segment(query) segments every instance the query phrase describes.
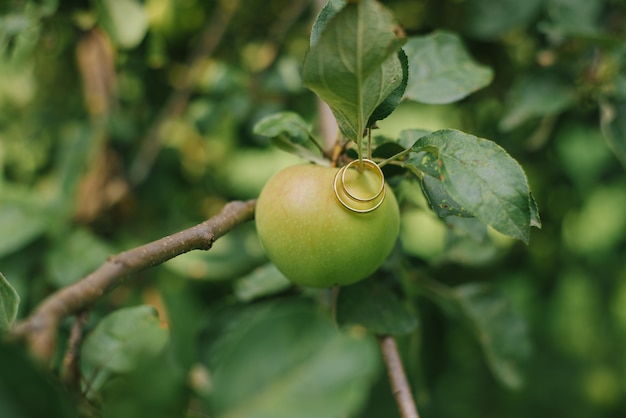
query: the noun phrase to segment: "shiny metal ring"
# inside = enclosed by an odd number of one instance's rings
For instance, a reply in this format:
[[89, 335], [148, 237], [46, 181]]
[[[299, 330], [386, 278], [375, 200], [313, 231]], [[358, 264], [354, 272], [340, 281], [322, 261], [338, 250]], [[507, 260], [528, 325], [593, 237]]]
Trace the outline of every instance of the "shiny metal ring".
[[[383, 172], [373, 160], [363, 159], [364, 167], [371, 171], [375, 171], [381, 180], [381, 186], [377, 193], [367, 198], [361, 198], [353, 195], [347, 188], [345, 182], [345, 176], [346, 170], [359, 161], [357, 159], [339, 169], [334, 177], [333, 186], [334, 193], [339, 203], [347, 209], [353, 212], [360, 213], [368, 213], [373, 211], [379, 207], [383, 203], [386, 193], [386, 188], [384, 176]], [[364, 203], [368, 202], [373, 202], [373, 206], [364, 209], [360, 209], [353, 204]], [[337, 183], [341, 183], [341, 188], [340, 190]]]
[[372, 201], [379, 197], [383, 192], [385, 188], [385, 180], [382, 171], [379, 167], [374, 161], [367, 159], [363, 159], [362, 162], [364, 168], [369, 167], [370, 171], [375, 171], [380, 179], [381, 181], [380, 187], [377, 193], [372, 196], [368, 198], [360, 198], [352, 194], [348, 189], [345, 184], [345, 178], [346, 172], [352, 165], [357, 164], [360, 160], [354, 160], [349, 163], [342, 168], [343, 172], [341, 177], [341, 181], [343, 189], [350, 198], [356, 201], [363, 202], [367, 202]]

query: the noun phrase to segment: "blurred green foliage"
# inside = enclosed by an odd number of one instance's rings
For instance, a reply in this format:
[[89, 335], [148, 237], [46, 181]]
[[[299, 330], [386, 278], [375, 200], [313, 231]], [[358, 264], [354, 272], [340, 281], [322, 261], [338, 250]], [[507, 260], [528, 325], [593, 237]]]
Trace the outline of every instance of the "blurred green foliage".
[[[420, 317], [416, 331], [398, 339], [422, 417], [620, 417], [626, 415], [626, 132], [626, 4], [618, 0], [445, 0], [385, 0], [408, 35], [425, 35], [439, 29], [457, 34], [476, 61], [493, 70], [493, 83], [457, 103], [444, 105], [404, 103], [375, 132], [392, 138], [405, 128], [428, 129], [456, 128], [497, 142], [524, 166], [541, 213], [543, 229], [532, 231], [528, 248], [468, 220], [442, 220], [431, 212], [417, 182], [397, 188], [404, 209], [400, 247], [410, 256], [407, 269], [415, 274], [398, 280], [389, 267], [382, 280], [405, 291], [407, 309]], [[314, 127], [318, 122], [316, 97], [302, 86], [300, 73], [317, 4], [303, 0], [234, 1], [112, 0], [93, 1], [11, 0], [0, 4], [0, 271], [20, 297], [19, 317], [24, 317], [50, 292], [79, 279], [111, 255], [192, 225], [214, 214], [229, 200], [255, 197], [266, 180], [279, 169], [299, 161], [251, 132], [256, 121], [278, 111], [297, 111]], [[382, 368], [369, 339], [358, 326], [338, 334], [329, 319], [329, 294], [289, 288], [269, 269], [251, 223], [224, 237], [208, 253], [190, 253], [134, 277], [94, 307], [87, 331], [116, 309], [151, 304], [170, 333], [169, 342], [131, 372], [109, 381], [101, 394], [104, 415], [117, 416], [197, 416], [208, 411], [216, 416], [264, 416], [245, 412], [273, 404], [285, 405], [284, 416], [295, 416], [281, 396], [310, 395], [319, 409], [317, 416], [394, 417], [397, 412]], [[522, 369], [524, 384], [512, 391], [497, 379], [474, 326], [497, 310], [521, 312], [533, 348], [491, 345], [491, 350], [529, 352]], [[0, 367], [0, 399], [16, 399], [16, 405], [2, 402], [6, 416], [28, 417], [13, 394], [16, 385], [41, 388], [40, 402], [55, 402], [50, 414], [66, 417], [66, 397], [55, 394], [60, 384], [32, 370], [17, 350], [0, 346], [6, 367]], [[510, 322], [486, 324], [512, 335], [519, 331], [517, 317]], [[485, 289], [506, 295], [510, 305], [499, 306]], [[454, 304], [470, 312], [468, 325]]]

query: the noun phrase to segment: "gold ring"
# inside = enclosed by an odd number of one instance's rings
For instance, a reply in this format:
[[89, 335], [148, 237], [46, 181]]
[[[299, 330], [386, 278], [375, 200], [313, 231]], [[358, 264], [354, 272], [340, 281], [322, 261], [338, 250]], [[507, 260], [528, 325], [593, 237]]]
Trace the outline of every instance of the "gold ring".
[[[334, 178], [333, 185], [333, 189], [336, 197], [340, 204], [349, 210], [358, 213], [366, 213], [371, 212], [378, 208], [383, 203], [386, 193], [386, 187], [383, 172], [374, 161], [367, 159], [363, 159], [364, 166], [371, 171], [375, 171], [378, 176], [381, 180], [381, 186], [377, 192], [371, 196], [366, 198], [361, 198], [353, 194], [347, 189], [346, 184], [345, 173], [350, 167], [359, 162], [359, 160], [355, 160], [344, 166], [338, 170]], [[373, 202], [373, 206], [364, 208], [354, 207], [363, 203]], [[338, 188], [338, 183], [341, 183], [341, 189]]]
[[359, 162], [359, 160], [354, 160], [352, 161], [342, 168], [343, 172], [341, 177], [341, 181], [344, 190], [349, 197], [353, 200], [361, 202], [366, 202], [373, 201], [383, 193], [385, 186], [385, 180], [382, 171], [374, 161], [367, 159], [363, 159], [362, 162], [364, 167], [369, 166], [371, 171], [376, 171], [378, 176], [381, 180], [380, 188], [377, 193], [372, 196], [368, 198], [360, 198], [352, 194], [348, 189], [345, 184], [345, 179], [346, 171], [354, 164]]

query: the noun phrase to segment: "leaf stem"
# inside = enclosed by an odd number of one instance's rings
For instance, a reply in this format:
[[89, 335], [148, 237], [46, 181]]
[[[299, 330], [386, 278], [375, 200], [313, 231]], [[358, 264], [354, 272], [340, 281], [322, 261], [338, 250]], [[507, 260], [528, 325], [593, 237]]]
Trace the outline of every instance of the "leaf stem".
[[309, 139], [320, 152], [323, 157], [325, 155], [325, 151], [321, 144], [317, 141], [315, 137], [309, 133]]
[[384, 160], [379, 163], [379, 167], [382, 167], [392, 162], [393, 161], [398, 159], [406, 155], [411, 152], [412, 148], [408, 148]]

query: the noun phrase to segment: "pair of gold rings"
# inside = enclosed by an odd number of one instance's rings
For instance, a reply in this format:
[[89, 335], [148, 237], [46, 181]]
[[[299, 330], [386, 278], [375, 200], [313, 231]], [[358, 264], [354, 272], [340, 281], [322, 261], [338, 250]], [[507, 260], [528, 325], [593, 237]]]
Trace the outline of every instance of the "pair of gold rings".
[[[340, 204], [350, 211], [358, 213], [366, 213], [371, 212], [378, 208], [383, 203], [386, 192], [386, 188], [384, 175], [381, 169], [374, 161], [367, 159], [362, 160], [363, 170], [374, 172], [380, 181], [380, 184], [370, 196], [358, 196], [355, 192], [350, 190], [346, 183], [346, 174], [350, 168], [356, 169], [355, 165], [359, 164], [359, 160], [354, 160], [349, 163], [338, 170], [334, 178], [333, 187], [334, 193]], [[363, 174], [357, 172], [358, 175]]]

